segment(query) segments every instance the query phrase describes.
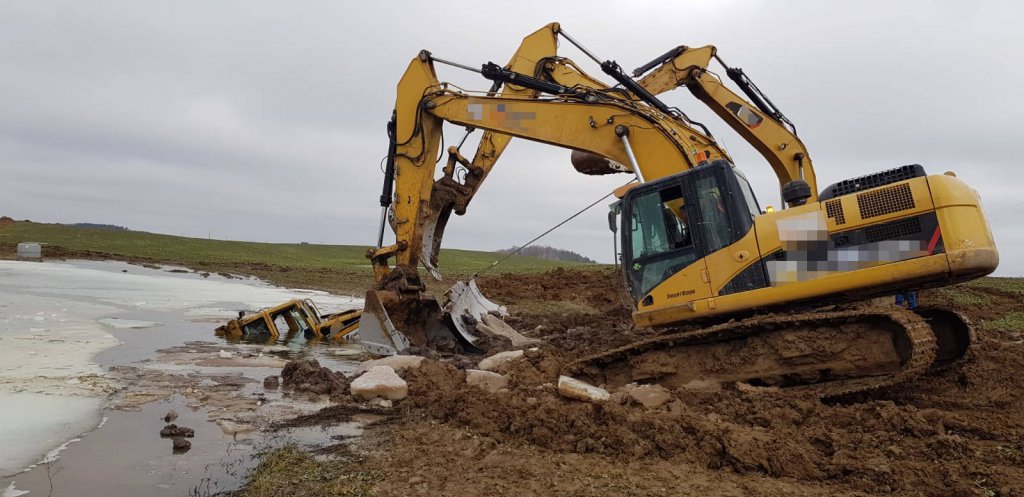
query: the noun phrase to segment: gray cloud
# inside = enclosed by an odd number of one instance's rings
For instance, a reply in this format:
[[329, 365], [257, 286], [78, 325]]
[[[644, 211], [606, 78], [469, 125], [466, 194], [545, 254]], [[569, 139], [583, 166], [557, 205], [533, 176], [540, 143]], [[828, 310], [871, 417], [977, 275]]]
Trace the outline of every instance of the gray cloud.
[[[314, 2], [288, 5], [261, 1], [207, 3], [5, 2], [0, 10], [0, 213], [45, 221], [109, 222], [157, 232], [249, 240], [370, 244], [375, 237], [380, 181], [379, 162], [387, 147], [382, 127], [393, 105], [394, 87], [409, 61], [421, 48], [474, 65], [490, 60], [504, 63], [524, 36], [554, 19], [596, 53], [632, 68], [678, 44], [716, 44], [726, 62], [744, 68], [796, 124], [813, 157], [821, 185], [905, 163], [922, 163], [931, 172], [953, 170], [982, 193], [1002, 252], [1001, 274], [1023, 274], [1019, 169], [1024, 104], [1014, 92], [1024, 85], [1024, 67], [1019, 65], [1024, 34], [1016, 25], [1024, 9], [1014, 2], [670, 2], [518, 2], [515, 9], [489, 9], [471, 1], [421, 4]], [[568, 164], [568, 152], [518, 140], [512, 144], [466, 216], [451, 221], [446, 246], [490, 250], [522, 243], [628, 180], [628, 176], [580, 177]], [[762, 203], [778, 204], [774, 176], [754, 151], [683, 91], [665, 98], [710, 126], [754, 183]], [[543, 240], [608, 262], [612, 244], [603, 208], [595, 208]], [[472, 90], [490, 86], [472, 74], [439, 67], [440, 76]], [[562, 53], [584, 63], [584, 56], [563, 43]]]

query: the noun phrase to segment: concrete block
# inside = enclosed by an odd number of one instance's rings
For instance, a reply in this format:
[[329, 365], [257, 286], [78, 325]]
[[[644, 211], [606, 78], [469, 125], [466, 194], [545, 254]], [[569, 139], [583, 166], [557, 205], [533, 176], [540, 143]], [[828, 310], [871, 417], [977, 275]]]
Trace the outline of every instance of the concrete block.
[[469, 369], [466, 372], [466, 383], [472, 386], [476, 386], [491, 392], [496, 392], [508, 386], [508, 378], [500, 374], [488, 371]]
[[350, 391], [353, 396], [367, 400], [379, 397], [390, 400], [402, 400], [408, 395], [408, 384], [389, 366], [375, 366], [351, 382]]
[[565, 376], [559, 376], [557, 387], [559, 394], [565, 397], [590, 402], [603, 402], [608, 400], [610, 395], [607, 390], [573, 378]]
[[507, 369], [511, 362], [524, 356], [524, 351], [520, 350], [515, 350], [513, 351], [499, 352], [480, 361], [478, 365], [478, 369], [486, 371], [492, 371], [501, 372]]
[[421, 356], [405, 355], [395, 355], [373, 360], [364, 361], [360, 365], [359, 372], [368, 371], [374, 367], [379, 366], [387, 366], [398, 372], [408, 369], [415, 369], [420, 367], [426, 358]]

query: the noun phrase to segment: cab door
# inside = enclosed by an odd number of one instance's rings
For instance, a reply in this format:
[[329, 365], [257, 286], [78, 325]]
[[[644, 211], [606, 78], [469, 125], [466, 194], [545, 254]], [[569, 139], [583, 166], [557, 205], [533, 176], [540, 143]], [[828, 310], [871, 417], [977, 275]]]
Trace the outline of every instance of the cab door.
[[625, 271], [629, 288], [639, 311], [667, 305], [681, 304], [709, 297], [711, 290], [704, 261], [700, 254], [699, 241], [694, 220], [698, 219], [698, 212], [690, 198], [686, 173], [648, 184], [631, 191], [625, 202], [623, 240]]
[[[761, 212], [745, 179], [729, 163], [718, 164], [696, 170], [692, 178], [693, 197], [700, 213], [698, 225], [700, 237], [700, 250], [705, 259], [708, 276], [713, 292], [718, 296], [750, 290], [767, 286], [753, 222], [753, 217]], [[713, 309], [715, 304], [712, 300], [708, 305]]]

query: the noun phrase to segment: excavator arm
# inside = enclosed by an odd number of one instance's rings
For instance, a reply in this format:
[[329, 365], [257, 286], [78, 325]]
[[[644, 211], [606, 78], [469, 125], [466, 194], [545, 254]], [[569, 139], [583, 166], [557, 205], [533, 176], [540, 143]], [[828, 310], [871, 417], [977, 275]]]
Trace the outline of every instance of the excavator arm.
[[[435, 183], [435, 160], [440, 155], [441, 127], [444, 122], [488, 131], [494, 139], [506, 144], [509, 137], [518, 137], [594, 154], [629, 166], [645, 182], [697, 166], [702, 161], [729, 157], [711, 138], [673, 118], [641, 104], [612, 97], [590, 89], [543, 87], [556, 93], [545, 99], [521, 93], [513, 96], [475, 96], [451, 89], [437, 79], [430, 53], [422, 52], [409, 66], [398, 87], [398, 100], [395, 113], [395, 139], [396, 188], [393, 223], [398, 244], [376, 250], [371, 257], [378, 275], [391, 272], [386, 266], [388, 257], [394, 256], [407, 281], [402, 288], [412, 290], [419, 285], [413, 279], [428, 226], [435, 221], [431, 198], [434, 193], [454, 183], [451, 163], [445, 166], [444, 176]], [[490, 65], [485, 67], [485, 76], [515, 80], [521, 84], [536, 88], [533, 81], [526, 81], [522, 75]], [[473, 171], [474, 161], [469, 173], [474, 179], [471, 191], [476, 191], [486, 174]]]
[[[422, 263], [434, 278], [440, 281], [441, 275], [438, 269], [438, 255], [445, 228], [452, 211], [460, 215], [464, 214], [469, 203], [509, 143], [512, 136], [485, 130], [479, 142], [474, 156], [471, 161], [461, 155], [459, 147], [452, 146], [447, 149], [448, 160], [443, 170], [443, 177], [434, 182], [423, 228], [424, 241], [421, 252]], [[519, 73], [533, 73], [543, 59], [556, 52], [559, 23], [551, 23], [525, 37], [505, 69]], [[539, 92], [533, 89], [512, 85], [503, 85], [495, 81], [487, 95], [492, 96], [499, 94], [504, 97], [535, 97]], [[466, 173], [461, 179], [457, 177], [457, 164], [463, 167]], [[474, 126], [466, 126], [466, 136], [474, 130]]]
[[[642, 103], [621, 98], [618, 91], [578, 87], [567, 87], [487, 63], [480, 71], [486, 78], [522, 89], [507, 95], [471, 95], [454, 89], [437, 79], [432, 55], [424, 50], [411, 62], [398, 86], [396, 106], [389, 129], [390, 144], [385, 193], [392, 180], [395, 188], [390, 220], [397, 243], [369, 250], [378, 290], [368, 295], [362, 328], [381, 328], [394, 338], [394, 329], [413, 339], [409, 344], [426, 345], [439, 334], [431, 330], [409, 331], [427, 320], [436, 306], [423, 298], [424, 286], [417, 271], [425, 253], [437, 254], [425, 248], [439, 245], [439, 227], [443, 228], [451, 211], [464, 204], [479, 187], [509, 137], [517, 137], [582, 151], [625, 165], [643, 181], [653, 180], [693, 168], [705, 161], [730, 158], [714, 140], [680, 120]], [[491, 148], [486, 171], [469, 162], [469, 176], [473, 177], [472, 185], [456, 181], [453, 161], [465, 164], [456, 150], [449, 150], [450, 159], [440, 179], [435, 179], [444, 122], [491, 132], [488, 142], [499, 144]], [[388, 307], [403, 308], [402, 316], [410, 319], [400, 325], [390, 322]], [[367, 315], [384, 315], [378, 326], [368, 323]], [[397, 341], [387, 352], [402, 350]], [[418, 306], [420, 310], [411, 312], [407, 309]], [[388, 263], [393, 256], [395, 267]]]
[[[746, 76], [741, 69], [726, 66], [717, 55], [717, 49], [713, 46], [694, 48], [680, 46], [634, 71], [633, 76], [638, 77], [658, 66], [638, 82], [651, 94], [657, 95], [679, 87], [684, 86], [757, 150], [769, 163], [779, 179], [781, 188], [795, 180], [806, 181], [810, 192], [818, 192], [816, 178], [809, 154], [789, 121], [756, 86]], [[728, 76], [749, 97], [750, 102], [729, 89], [708, 67], [712, 59], [718, 60], [725, 69]]]

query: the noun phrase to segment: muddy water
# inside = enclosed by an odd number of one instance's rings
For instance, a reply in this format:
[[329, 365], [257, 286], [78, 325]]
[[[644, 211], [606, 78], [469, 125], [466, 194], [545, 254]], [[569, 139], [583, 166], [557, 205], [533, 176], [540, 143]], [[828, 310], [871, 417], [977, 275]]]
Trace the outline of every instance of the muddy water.
[[[293, 298], [312, 298], [324, 313], [361, 306], [359, 300], [316, 292], [275, 288], [254, 280], [231, 280], [109, 262], [32, 263], [2, 262], [0, 270], [0, 396], [7, 414], [0, 422], [0, 487], [6, 496], [29, 490], [34, 495], [202, 495], [233, 488], [251, 465], [254, 452], [273, 445], [303, 441], [310, 434], [283, 434], [266, 440], [258, 430], [276, 416], [319, 407], [315, 402], [280, 402], [282, 393], [262, 389], [262, 378], [278, 372], [288, 358], [313, 357], [335, 369], [353, 371], [356, 365], [347, 355], [350, 349], [297, 340], [275, 343], [228, 343], [213, 337], [213, 327], [242, 310], [253, 310]], [[196, 430], [191, 451], [172, 455], [170, 440], [158, 437], [163, 415], [173, 408], [180, 415], [176, 423]], [[346, 436], [359, 434], [357, 429], [341, 427]]]

